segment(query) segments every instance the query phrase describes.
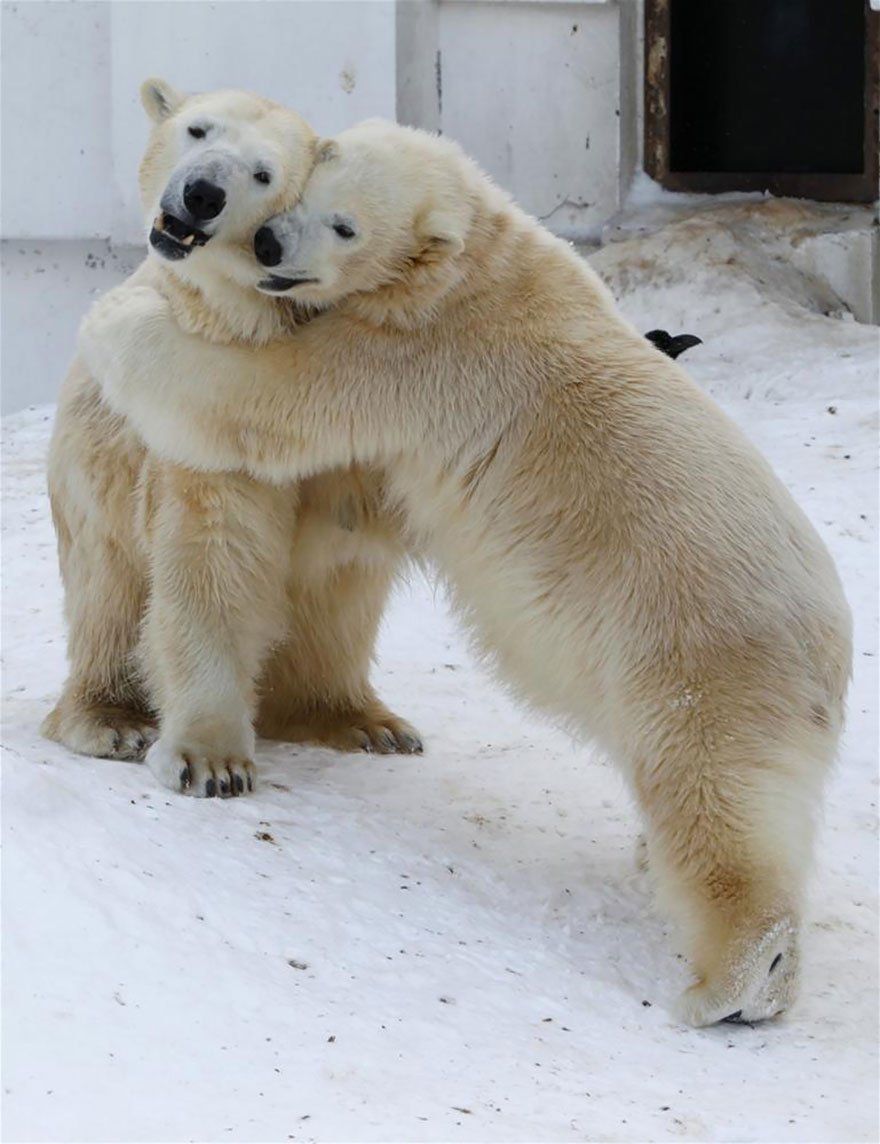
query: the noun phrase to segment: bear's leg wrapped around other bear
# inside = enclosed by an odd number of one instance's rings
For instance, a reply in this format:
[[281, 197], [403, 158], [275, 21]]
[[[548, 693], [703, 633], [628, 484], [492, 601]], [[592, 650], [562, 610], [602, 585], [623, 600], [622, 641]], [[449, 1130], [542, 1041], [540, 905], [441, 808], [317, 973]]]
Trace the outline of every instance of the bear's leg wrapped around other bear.
[[776, 742], [742, 726], [749, 704], [730, 709], [706, 688], [684, 691], [681, 706], [658, 718], [633, 770], [634, 786], [647, 826], [650, 871], [662, 903], [678, 921], [698, 981], [680, 998], [679, 1013], [691, 1024], [701, 1026], [725, 1020], [748, 1022], [772, 1018], [789, 1008], [796, 995], [799, 972], [798, 943], [803, 886], [810, 868], [815, 816], [823, 780], [832, 762], [836, 735], [824, 728], [781, 724]]
[[135, 436], [102, 400], [100, 390], [79, 360], [75, 361], [63, 386], [48, 461], [48, 482], [65, 596], [70, 671], [59, 701], [44, 721], [41, 733], [81, 754], [124, 760], [140, 759], [157, 734], [155, 719], [135, 668], [134, 655], [146, 594], [145, 566], [138, 545], [134, 512], [136, 487], [144, 450]]

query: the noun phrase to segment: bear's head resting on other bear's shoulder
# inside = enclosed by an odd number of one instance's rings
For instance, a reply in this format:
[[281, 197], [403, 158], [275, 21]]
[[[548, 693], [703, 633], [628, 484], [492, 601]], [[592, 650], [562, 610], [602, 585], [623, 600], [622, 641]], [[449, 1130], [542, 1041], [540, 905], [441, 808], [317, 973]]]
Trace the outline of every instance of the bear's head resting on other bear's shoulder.
[[454, 143], [425, 132], [381, 120], [368, 120], [319, 145], [317, 163], [295, 208], [268, 220], [255, 236], [255, 254], [266, 271], [258, 289], [267, 294], [288, 296], [300, 305], [326, 309], [353, 295], [382, 295], [387, 304], [395, 292], [405, 294], [409, 310], [421, 302], [428, 305], [456, 285], [464, 269], [461, 257], [472, 237], [487, 195], [507, 199]]

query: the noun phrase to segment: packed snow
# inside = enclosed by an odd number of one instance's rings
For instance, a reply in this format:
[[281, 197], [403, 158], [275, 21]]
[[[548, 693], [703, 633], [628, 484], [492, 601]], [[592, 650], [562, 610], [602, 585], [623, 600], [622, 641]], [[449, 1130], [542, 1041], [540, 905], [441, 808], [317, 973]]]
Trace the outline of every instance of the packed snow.
[[622, 228], [592, 259], [639, 328], [698, 334], [704, 341], [681, 360], [768, 456], [835, 554], [855, 616], [855, 671], [845, 743], [829, 788], [805, 931], [804, 989], [796, 1009], [775, 1024], [693, 1030], [676, 1023], [669, 1006], [690, 978], [674, 933], [653, 911], [649, 885], [636, 866], [637, 817], [613, 766], [512, 702], [470, 654], [438, 587], [414, 575], [389, 607], [374, 673], [383, 698], [424, 732], [423, 758], [344, 755], [320, 749], [259, 744], [260, 789], [232, 801], [189, 799], [158, 788], [144, 766], [77, 757], [37, 734], [65, 676], [61, 592], [43, 473], [53, 409], [39, 407], [8, 418], [4, 430], [4, 771], [3, 1120], [7, 1141], [875, 1141], [880, 1133], [877, 1114], [877, 328], [856, 323], [824, 284], [792, 269], [786, 251], [815, 207], [760, 200], [727, 204]]

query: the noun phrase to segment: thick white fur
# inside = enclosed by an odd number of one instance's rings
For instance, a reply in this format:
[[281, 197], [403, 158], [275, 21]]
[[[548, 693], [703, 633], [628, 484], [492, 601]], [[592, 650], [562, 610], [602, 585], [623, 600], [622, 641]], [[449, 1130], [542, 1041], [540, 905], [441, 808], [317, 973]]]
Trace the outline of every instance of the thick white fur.
[[207, 470], [243, 468], [265, 480], [291, 481], [331, 464], [381, 464], [412, 541], [448, 578], [464, 619], [505, 680], [523, 697], [599, 743], [621, 763], [644, 814], [653, 871], [664, 899], [682, 922], [698, 979], [681, 1004], [692, 1023], [771, 1017], [791, 1003], [797, 978], [799, 909], [822, 784], [836, 750], [850, 665], [850, 617], [832, 561], [812, 527], [762, 458], [705, 394], [623, 320], [595, 275], [569, 248], [520, 212], [451, 143], [392, 125], [369, 123], [340, 135], [333, 155], [315, 168], [301, 205], [304, 212], [340, 211], [358, 222], [361, 239], [299, 250], [318, 285], [297, 290], [302, 300], [334, 306], [288, 338], [259, 349], [209, 346], [172, 322], [167, 301], [150, 289], [126, 290], [101, 302], [84, 324], [82, 346], [110, 401], [161, 455]]
[[[44, 733], [80, 752], [116, 758], [139, 758], [156, 736], [156, 712], [161, 717], [162, 737], [147, 758], [163, 783], [194, 794], [233, 793], [253, 784], [253, 717], [262, 735], [288, 739], [314, 739], [344, 749], [419, 750], [417, 733], [380, 704], [368, 681], [370, 661], [382, 608], [405, 554], [396, 520], [382, 505], [382, 473], [350, 465], [275, 487], [243, 474], [199, 474], [149, 454], [128, 423], [109, 408], [101, 393], [102, 374], [77, 359], [64, 383], [50, 451], [49, 484], [65, 589], [71, 671], [60, 701], [44, 723]], [[291, 323], [291, 306], [257, 294], [251, 235], [266, 214], [294, 204], [315, 161], [316, 137], [299, 115], [245, 92], [223, 92], [187, 98], [155, 79], [144, 84], [141, 98], [156, 123], [139, 174], [147, 223], [155, 219], [167, 187], [185, 182], [187, 165], [207, 155], [223, 170], [228, 200], [208, 245], [171, 264], [153, 255], [117, 293], [118, 298], [146, 283], [164, 296], [177, 324], [215, 343], [257, 344], [281, 335]], [[193, 123], [212, 126], [205, 141], [193, 141], [186, 128]], [[273, 173], [270, 187], [252, 179], [255, 166]]]

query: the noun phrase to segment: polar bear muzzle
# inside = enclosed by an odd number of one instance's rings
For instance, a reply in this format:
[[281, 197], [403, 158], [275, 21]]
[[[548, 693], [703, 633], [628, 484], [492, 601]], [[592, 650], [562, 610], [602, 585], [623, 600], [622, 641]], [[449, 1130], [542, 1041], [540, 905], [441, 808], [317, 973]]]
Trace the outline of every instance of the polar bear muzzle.
[[195, 166], [191, 163], [178, 166], [168, 183], [159, 204], [159, 213], [153, 223], [150, 235], [150, 244], [163, 258], [177, 262], [187, 257], [194, 247], [205, 245], [221, 225], [220, 219], [227, 205], [228, 191], [226, 185], [236, 164], [224, 156], [208, 158], [201, 156]]

